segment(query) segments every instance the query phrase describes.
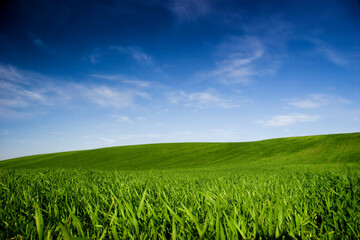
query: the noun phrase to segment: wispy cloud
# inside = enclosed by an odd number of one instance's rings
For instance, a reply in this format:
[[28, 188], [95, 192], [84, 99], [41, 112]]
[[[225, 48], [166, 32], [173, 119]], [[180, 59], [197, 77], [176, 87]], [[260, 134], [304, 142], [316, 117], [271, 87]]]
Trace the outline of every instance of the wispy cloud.
[[139, 87], [146, 88], [150, 86], [151, 84], [150, 82], [146, 81], [137, 80], [133, 79], [134, 80], [128, 79], [122, 81], [125, 83], [135, 85]]
[[105, 137], [100, 137], [99, 140], [100, 140], [107, 143], [107, 144], [111, 144], [115, 142], [116, 140], [116, 139]]
[[219, 60], [216, 64], [216, 69], [209, 71], [200, 73], [196, 76], [198, 80], [215, 79], [225, 84], [232, 84], [237, 83], [248, 84], [252, 82], [252, 77], [264, 74], [265, 73], [264, 69], [258, 69], [259, 67], [256, 63], [256, 61], [263, 57], [265, 51], [265, 47], [257, 37], [253, 36], [245, 36], [241, 37], [231, 37], [225, 42], [218, 46], [217, 55]]
[[226, 98], [222, 96], [212, 89], [207, 90], [202, 92], [188, 92], [180, 91], [169, 94], [169, 101], [174, 104], [180, 104], [185, 106], [197, 108], [218, 107], [226, 109], [233, 108], [241, 107], [243, 105], [239, 101], [230, 98]]
[[287, 41], [293, 38], [293, 26], [279, 17], [275, 16], [271, 16], [266, 22], [247, 18], [240, 14], [235, 14], [224, 18], [226, 19], [230, 17], [232, 26], [236, 21], [238, 28], [245, 34], [238, 36], [229, 36], [218, 46], [215, 54], [216, 60], [216, 66], [213, 70], [197, 73], [196, 78], [200, 81], [207, 79], [214, 79], [224, 84], [236, 84], [238, 83], [246, 85], [251, 83], [264, 76], [271, 76], [277, 73], [281, 66], [283, 61], [287, 54]]
[[321, 46], [323, 47], [318, 48], [318, 52], [325, 57], [325, 58], [334, 63], [341, 66], [346, 66], [347, 64], [347, 60], [343, 57], [337, 52], [335, 50], [328, 47]]
[[11, 133], [11, 131], [6, 129], [4, 129], [0, 131], [0, 134], [3, 135], [10, 135]]
[[90, 74], [89, 76], [96, 78], [109, 80], [114, 81], [120, 81], [127, 84], [131, 84], [136, 86], [138, 87], [145, 88], [150, 87], [151, 83], [152, 82], [144, 81], [140, 80], [136, 78], [127, 76], [120, 74], [107, 75], [97, 74]]
[[[151, 95], [140, 89], [123, 87], [115, 83], [109, 84], [100, 84], [88, 85], [76, 83], [46, 76], [39, 73], [23, 70], [12, 66], [0, 65], [0, 100], [1, 118], [11, 119], [34, 115], [38, 112], [46, 112], [55, 106], [73, 107], [80, 103], [84, 106], [90, 104], [108, 108], [125, 108], [133, 105], [139, 99], [151, 99]], [[122, 82], [126, 84], [135, 85], [139, 88], [143, 88], [149, 85], [145, 82], [134, 80], [122, 79]], [[105, 75], [101, 77], [110, 77]]]
[[333, 95], [319, 94], [310, 94], [309, 96], [303, 99], [298, 99], [298, 98], [287, 100], [289, 105], [293, 106], [297, 108], [317, 108], [328, 105], [348, 104], [352, 102], [351, 101], [341, 97]]
[[9, 83], [3, 82], [1, 82], [0, 90], [2, 93], [1, 101], [0, 105], [4, 107], [12, 107], [16, 108], [21, 107], [26, 107], [32, 104], [40, 103], [42, 104], [46, 104], [46, 99], [45, 95], [42, 94], [40, 90], [28, 90], [18, 86]]
[[[5, 107], [0, 105], [0, 119], [10, 120], [19, 119], [27, 119], [33, 117], [35, 113], [34, 112], [26, 111], [20, 111], [17, 109], [13, 109]], [[1, 98], [0, 100], [1, 102]], [[36, 114], [38, 114], [37, 112]]]
[[87, 59], [93, 64], [95, 64], [99, 62], [99, 59], [102, 55], [99, 53], [96, 52], [92, 53], [86, 56]]
[[321, 40], [317, 39], [309, 39], [309, 41], [315, 45], [316, 52], [327, 60], [335, 64], [343, 67], [347, 66], [348, 62], [348, 61], [345, 57], [345, 56], [325, 42]]
[[133, 121], [130, 117], [126, 116], [123, 116], [115, 115], [112, 117], [116, 119], [116, 121], [121, 122], [132, 123]]
[[162, 134], [154, 133], [138, 133], [136, 134], [127, 134], [121, 135], [101, 136], [83, 136], [83, 138], [88, 139], [95, 139], [95, 140], [103, 142], [108, 145], [117, 144], [131, 144], [131, 143], [135, 144], [136, 142], [138, 145], [140, 140], [140, 143], [145, 143], [154, 142], [154, 139], [158, 139], [164, 136], [160, 135]]
[[210, 1], [202, 0], [175, 0], [170, 2], [169, 8], [176, 16], [180, 22], [187, 21], [193, 21], [199, 18], [200, 17], [208, 15], [212, 10], [212, 8], [210, 4]]
[[292, 115], [279, 115], [275, 116], [268, 120], [264, 121], [259, 121], [256, 123], [261, 124], [267, 126], [283, 126], [292, 125], [297, 123], [312, 122], [319, 120], [321, 117], [318, 115], [295, 114], [290, 114]]
[[100, 63], [103, 59], [116, 56], [125, 55], [136, 61], [137, 63], [148, 66], [154, 68], [159, 68], [157, 67], [156, 67], [153, 61], [153, 57], [143, 51], [141, 47], [137, 46], [123, 46], [111, 45], [113, 46], [103, 47], [99, 47], [95, 49], [89, 54], [84, 57], [84, 59], [88, 59], [91, 63], [95, 64]]
[[138, 63], [146, 65], [153, 67], [154, 65], [152, 58], [153, 57], [147, 54], [139, 47], [130, 46], [126, 47], [120, 46], [111, 46], [110, 49], [112, 49], [129, 56], [138, 62]]
[[120, 46], [114, 45], [112, 46], [104, 47], [100, 47], [95, 49], [89, 54], [83, 57], [84, 60], [89, 61], [93, 64], [98, 64], [104, 61], [112, 60], [115, 58], [122, 58], [126, 57], [137, 64], [145, 67], [149, 67], [151, 69], [156, 73], [163, 75], [164, 77], [168, 77], [162, 67], [161, 67], [154, 62], [153, 57], [144, 51], [141, 47], [137, 46]]
[[141, 117], [131, 117], [117, 114], [113, 114], [111, 117], [117, 121], [117, 122], [128, 123], [140, 122], [145, 120], [145, 118]]
[[151, 99], [150, 94], [142, 91], [138, 91], [130, 89], [121, 90], [103, 85], [97, 85], [89, 87], [82, 85], [77, 85], [76, 87], [84, 98], [90, 102], [103, 107], [108, 107], [123, 108], [128, 107], [134, 104], [136, 97], [140, 97], [144, 99]]
[[38, 36], [32, 33], [29, 33], [29, 36], [34, 45], [43, 50], [49, 53], [54, 53], [53, 49], [52, 49]]
[[83, 57], [83, 60], [88, 61], [89, 61], [93, 64], [97, 64], [99, 63], [106, 57], [112, 56], [114, 51], [109, 48], [111, 47], [100, 47], [93, 49], [91, 53], [88, 54]]
[[123, 108], [128, 106], [132, 104], [133, 102], [134, 94], [130, 91], [117, 91], [105, 86], [98, 86], [90, 88], [84, 87], [86, 86], [83, 86], [79, 87], [85, 98], [94, 103], [103, 107], [108, 107]]
[[[0, 98], [1, 118], [15, 118], [29, 116], [34, 112], [29, 110], [39, 106], [50, 106], [67, 98], [64, 97], [60, 98], [58, 90], [57, 92], [49, 82], [48, 84], [49, 78], [41, 74], [29, 71], [21, 70], [12, 66], [0, 65]], [[22, 110], [29, 109], [27, 113]]]
[[0, 65], [0, 80], [8, 82], [14, 82], [24, 84], [28, 84], [28, 82], [26, 79], [25, 75], [16, 68], [10, 65], [4, 66], [6, 65]]
[[30, 36], [34, 44], [39, 47], [46, 47], [45, 43], [38, 37], [32, 34], [30, 34]]

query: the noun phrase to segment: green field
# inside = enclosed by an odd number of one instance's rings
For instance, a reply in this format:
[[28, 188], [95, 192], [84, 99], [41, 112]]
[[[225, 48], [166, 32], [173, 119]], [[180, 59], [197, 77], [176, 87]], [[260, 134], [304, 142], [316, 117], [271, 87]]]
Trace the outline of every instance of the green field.
[[346, 165], [352, 168], [358, 168], [360, 164], [360, 133], [328, 135], [274, 139], [255, 142], [235, 143], [183, 143], [155, 144], [115, 147], [90, 150], [38, 155], [19, 158], [0, 162], [0, 168], [82, 168], [120, 170], [147, 170], [154, 169], [161, 170], [184, 169], [213, 170], [226, 169], [230, 170], [253, 169], [302, 168], [333, 168], [337, 169]]
[[189, 143], [155, 144], [107, 148], [91, 150], [30, 156], [0, 162], [0, 239], [186, 239], [334, 239], [360, 239], [360, 133], [276, 139], [244, 143]]

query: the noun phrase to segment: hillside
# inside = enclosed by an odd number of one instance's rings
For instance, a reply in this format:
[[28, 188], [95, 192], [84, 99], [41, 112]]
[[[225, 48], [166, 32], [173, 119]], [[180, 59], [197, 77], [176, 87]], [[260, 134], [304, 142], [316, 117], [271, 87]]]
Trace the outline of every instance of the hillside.
[[153, 144], [126, 146], [47, 154], [30, 156], [1, 161], [0, 168], [88, 168], [105, 169], [128, 170], [167, 169], [247, 169], [252, 168], [267, 169], [309, 167], [329, 167], [334, 168], [341, 167], [360, 168], [360, 133], [351, 133], [349, 134], [339, 134], [273, 139], [254, 142], [230, 143], [175, 143]]

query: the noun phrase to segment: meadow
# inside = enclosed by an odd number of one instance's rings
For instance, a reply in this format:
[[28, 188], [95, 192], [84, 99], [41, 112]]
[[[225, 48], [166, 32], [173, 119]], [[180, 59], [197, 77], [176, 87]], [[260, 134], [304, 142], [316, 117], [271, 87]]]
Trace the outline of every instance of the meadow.
[[[85, 151], [39, 155], [0, 162], [0, 239], [360, 239], [360, 205], [359, 134], [349, 134], [279, 139], [251, 143], [207, 144], [163, 144], [122, 147]], [[105, 167], [96, 167], [93, 157], [102, 155]], [[68, 164], [66, 156], [73, 161], [72, 169]], [[149, 165], [136, 164], [137, 159]], [[236, 160], [237, 154], [241, 154], [241, 160]], [[144, 148], [143, 154], [139, 153], [139, 148]], [[203, 155], [208, 158], [196, 159]], [[85, 159], [89, 158], [87, 168]], [[245, 156], [252, 153], [257, 156]]]

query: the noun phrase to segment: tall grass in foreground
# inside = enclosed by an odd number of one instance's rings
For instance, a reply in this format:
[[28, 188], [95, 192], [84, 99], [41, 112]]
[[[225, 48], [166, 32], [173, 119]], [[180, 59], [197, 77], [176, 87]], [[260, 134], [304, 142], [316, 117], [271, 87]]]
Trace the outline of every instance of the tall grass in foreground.
[[178, 173], [174, 171], [152, 172], [126, 172], [87, 170], [44, 170], [0, 170], [0, 239], [72, 239], [77, 238], [100, 239], [248, 239], [291, 238], [306, 239], [310, 238], [345, 239], [353, 239], [360, 238], [360, 174], [356, 172], [278, 172], [184, 172]]

